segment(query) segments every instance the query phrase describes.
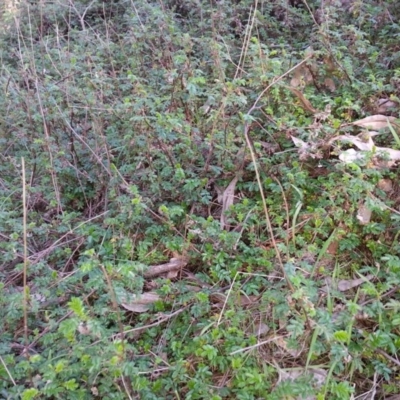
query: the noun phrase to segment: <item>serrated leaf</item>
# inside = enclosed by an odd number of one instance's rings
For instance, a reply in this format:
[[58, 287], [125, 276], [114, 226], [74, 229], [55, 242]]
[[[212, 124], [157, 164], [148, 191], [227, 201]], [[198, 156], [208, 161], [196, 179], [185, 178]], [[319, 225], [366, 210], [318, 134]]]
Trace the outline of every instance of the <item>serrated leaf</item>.
[[35, 398], [39, 393], [39, 391], [35, 388], [29, 388], [31, 389], [27, 389], [22, 393], [21, 398], [23, 400], [31, 400]]
[[71, 311], [72, 311], [79, 317], [83, 319], [87, 318], [86, 317], [84, 309], [84, 307], [82, 299], [75, 297], [74, 296], [68, 304], [69, 307]]
[[398, 317], [396, 317], [392, 319], [392, 325], [395, 326], [399, 326], [400, 324], [400, 316]]

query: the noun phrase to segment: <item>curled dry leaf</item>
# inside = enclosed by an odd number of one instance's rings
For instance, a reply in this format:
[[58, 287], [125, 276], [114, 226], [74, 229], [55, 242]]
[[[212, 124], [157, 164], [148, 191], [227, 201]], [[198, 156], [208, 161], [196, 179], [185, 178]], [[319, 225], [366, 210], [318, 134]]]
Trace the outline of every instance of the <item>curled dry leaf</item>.
[[302, 140], [297, 138], [293, 136], [291, 136], [291, 138], [296, 147], [297, 147], [303, 150], [308, 150], [310, 147], [310, 145]]
[[144, 277], [147, 278], [153, 278], [160, 275], [171, 272], [172, 271], [177, 271], [183, 268], [187, 265], [188, 261], [187, 257], [180, 257], [170, 258], [170, 262], [163, 264], [151, 266], [144, 272]]
[[124, 309], [134, 312], [141, 313], [148, 311], [151, 307], [156, 301], [160, 300], [160, 296], [156, 293], [152, 292], [149, 292], [138, 295], [133, 295], [129, 302], [124, 302], [121, 304]]
[[370, 116], [354, 122], [352, 124], [363, 128], [379, 130], [381, 129], [389, 126], [389, 122], [391, 125], [395, 125], [398, 127], [400, 126], [396, 124], [396, 119], [393, 117], [389, 117], [384, 115], [378, 114], [376, 115]]
[[357, 137], [346, 135], [341, 135], [331, 139], [329, 142], [330, 144], [334, 142], [334, 141], [349, 142], [356, 146], [359, 150], [368, 151], [372, 151], [374, 147], [374, 143], [371, 136]]
[[385, 158], [385, 155], [388, 155], [391, 162], [392, 161], [396, 161], [400, 160], [400, 151], [389, 148], [380, 147], [376, 147], [376, 151], [377, 155], [383, 158]]
[[329, 90], [332, 92], [336, 91], [336, 86], [332, 78], [326, 78], [324, 81], [324, 86]]
[[364, 283], [373, 279], [374, 275], [370, 274], [366, 276], [358, 279], [348, 280], [341, 280], [336, 283], [332, 283], [332, 278], [329, 277], [325, 278], [326, 285], [320, 289], [324, 292], [328, 292], [332, 288], [337, 290], [341, 292], [347, 291], [348, 290], [359, 286]]
[[235, 191], [238, 180], [241, 176], [243, 172], [239, 171], [222, 194], [220, 198], [220, 202], [222, 202], [222, 209], [220, 223], [221, 229], [225, 228], [227, 224], [225, 212], [233, 205], [234, 201]]
[[335, 141], [349, 142], [356, 146], [361, 152], [350, 149], [342, 152], [339, 156], [340, 160], [346, 163], [351, 163], [357, 160], [366, 160], [367, 154], [362, 152], [363, 151], [373, 152], [375, 156], [374, 165], [378, 168], [385, 167], [389, 167], [395, 164], [396, 161], [400, 160], [400, 151], [394, 149], [375, 146], [372, 137], [378, 135], [378, 132], [365, 132], [361, 135], [355, 137], [347, 135], [343, 135], [332, 138], [329, 142], [331, 144]]

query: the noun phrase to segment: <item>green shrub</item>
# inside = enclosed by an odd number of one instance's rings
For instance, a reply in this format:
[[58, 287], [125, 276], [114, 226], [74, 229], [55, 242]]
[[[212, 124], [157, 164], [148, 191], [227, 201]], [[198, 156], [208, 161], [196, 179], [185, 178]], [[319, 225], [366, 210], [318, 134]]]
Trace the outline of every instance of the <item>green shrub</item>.
[[[346, 144], [332, 141], [340, 135], [356, 135], [362, 130], [350, 123], [375, 114], [399, 117], [399, 12], [396, 2], [358, 1], [301, 2], [293, 1], [178, 2], [174, 0], [138, 2], [121, 0], [110, 2], [80, 0], [66, 3], [22, 2], [17, 9], [4, 11], [0, 21], [0, 82], [2, 97], [0, 104], [0, 255], [0, 394], [2, 398], [128, 399], [217, 399], [348, 398], [374, 390], [378, 397], [397, 393], [399, 333], [399, 205], [396, 164], [376, 167], [376, 147], [361, 159], [346, 164], [339, 159]], [[396, 150], [399, 132], [395, 118], [376, 140], [376, 146]], [[168, 274], [149, 272], [168, 262], [182, 266]], [[363, 224], [359, 215], [362, 206], [371, 212], [371, 220]], [[296, 150], [292, 137], [304, 145]]]

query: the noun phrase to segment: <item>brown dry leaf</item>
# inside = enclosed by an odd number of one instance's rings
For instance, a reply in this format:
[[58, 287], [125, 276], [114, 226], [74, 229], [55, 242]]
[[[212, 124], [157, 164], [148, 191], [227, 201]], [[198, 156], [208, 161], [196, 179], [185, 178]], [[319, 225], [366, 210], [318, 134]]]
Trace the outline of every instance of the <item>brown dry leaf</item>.
[[255, 295], [248, 295], [250, 296], [241, 295], [240, 298], [240, 304], [243, 306], [247, 306], [255, 303], [258, 302], [259, 298], [259, 296]]
[[173, 271], [169, 271], [166, 275], [166, 277], [165, 275], [166, 279], [173, 279], [177, 277], [178, 276], [178, 272], [180, 271], [174, 270]]
[[396, 123], [396, 119], [393, 117], [389, 117], [384, 115], [378, 114], [376, 115], [370, 116], [354, 122], [352, 124], [363, 128], [379, 130], [381, 129], [389, 126], [388, 122], [389, 120], [390, 124], [399, 127]]
[[328, 252], [326, 253], [332, 256], [335, 256], [337, 253], [339, 246], [339, 239], [335, 239], [337, 240], [332, 240], [329, 245], [326, 252]]
[[336, 86], [332, 78], [326, 78], [324, 81], [324, 86], [332, 92], [336, 91]]
[[287, 346], [287, 345], [286, 341], [284, 337], [278, 337], [277, 339], [276, 337], [275, 344], [277, 345], [285, 352], [289, 354], [294, 358], [298, 358], [301, 354], [302, 353], [302, 349], [289, 349]]
[[314, 82], [314, 78], [313, 74], [317, 74], [316, 73], [318, 69], [318, 65], [316, 61], [311, 60], [314, 54], [314, 49], [310, 46], [305, 50], [304, 54], [306, 58], [309, 58], [307, 65], [303, 64], [296, 68], [294, 72], [294, 75], [290, 83], [291, 87], [302, 87], [306, 85]]
[[396, 150], [389, 148], [380, 147], [376, 147], [376, 153], [378, 156], [382, 156], [384, 159], [386, 154], [389, 155], [389, 158], [392, 162], [400, 160], [400, 150]]
[[154, 292], [147, 292], [137, 296], [133, 295], [131, 300], [128, 304], [127, 302], [121, 303], [122, 307], [128, 310], [133, 312], [142, 313], [148, 311], [151, 307], [156, 301], [160, 300], [160, 296]]
[[357, 213], [357, 219], [361, 225], [367, 225], [371, 220], [372, 212], [365, 203], [364, 204], [360, 204]]
[[[247, 306], [251, 305], [255, 303], [259, 300], [259, 296], [254, 295], [252, 296], [246, 296], [242, 295], [236, 300], [236, 304], [240, 304], [242, 306]], [[224, 293], [220, 292], [214, 292], [210, 294], [211, 301], [212, 300], [216, 306], [220, 306], [223, 307], [223, 305], [226, 301], [227, 296]]]
[[377, 187], [387, 193], [388, 193], [392, 192], [393, 188], [393, 184], [391, 179], [380, 179], [378, 182]]
[[84, 335], [88, 335], [90, 334], [92, 330], [90, 326], [86, 323], [82, 322], [78, 325], [78, 327], [77, 329], [80, 334]]
[[222, 194], [221, 198], [222, 202], [222, 209], [220, 223], [221, 229], [225, 228], [227, 224], [225, 212], [233, 205], [234, 201], [236, 185], [242, 173], [239, 171]]
[[270, 330], [269, 326], [261, 322], [258, 322], [253, 328], [253, 333], [259, 337], [265, 336]]
[[391, 111], [399, 106], [398, 103], [397, 103], [393, 101], [388, 98], [380, 98], [382, 99], [379, 99], [375, 102], [375, 106], [377, 110], [378, 113], [383, 114]]
[[302, 92], [301, 92], [297, 89], [293, 87], [288, 87], [288, 88], [300, 101], [302, 108], [309, 112], [313, 114], [318, 113], [318, 110], [314, 109], [310, 102], [305, 97]]
[[[375, 146], [372, 137], [378, 135], [378, 132], [364, 132], [356, 137], [345, 135], [338, 136], [331, 139], [328, 144], [332, 144], [335, 141], [349, 142], [355, 145], [360, 151], [370, 151], [374, 153], [374, 166], [377, 168], [385, 168], [390, 167], [400, 160], [400, 151], [394, 149]], [[340, 160], [346, 163], [351, 163], [357, 160], [362, 160], [366, 159], [366, 154], [353, 149], [349, 149], [342, 152], [339, 156]]]
[[295, 70], [294, 75], [290, 82], [291, 87], [301, 87], [314, 82], [314, 79], [312, 74], [310, 70], [307, 66], [301, 66]]
[[358, 279], [348, 280], [341, 280], [336, 283], [338, 284], [333, 284], [331, 278], [329, 277], [325, 278], [326, 284], [327, 285], [321, 288], [322, 291], [327, 292], [332, 288], [333, 288], [341, 292], [343, 292], [358, 286], [374, 278], [374, 275], [370, 274], [366, 276]]

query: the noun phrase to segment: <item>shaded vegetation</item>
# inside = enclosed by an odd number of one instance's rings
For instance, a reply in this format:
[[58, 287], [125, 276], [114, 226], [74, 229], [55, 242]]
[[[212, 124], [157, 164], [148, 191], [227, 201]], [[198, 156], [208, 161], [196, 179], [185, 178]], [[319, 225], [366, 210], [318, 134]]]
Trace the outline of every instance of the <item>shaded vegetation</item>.
[[[22, 2], [18, 8], [2, 11], [0, 42], [0, 321], [0, 397], [7, 399], [59, 398], [66, 399], [315, 399], [384, 398], [399, 393], [400, 301], [400, 214], [399, 166], [376, 154], [376, 146], [399, 150], [400, 11], [396, 1], [360, 0], [292, 1], [200, 1], [68, 0]], [[350, 146], [337, 140], [338, 135], [365, 135], [368, 128], [352, 123], [375, 115], [386, 116], [371, 124], [380, 134], [362, 158], [343, 163], [342, 151]]]

